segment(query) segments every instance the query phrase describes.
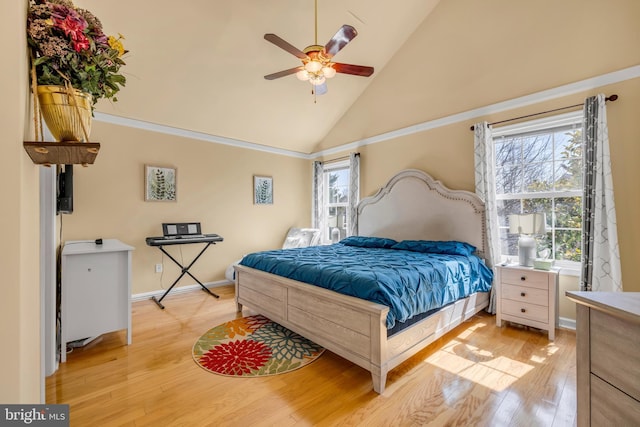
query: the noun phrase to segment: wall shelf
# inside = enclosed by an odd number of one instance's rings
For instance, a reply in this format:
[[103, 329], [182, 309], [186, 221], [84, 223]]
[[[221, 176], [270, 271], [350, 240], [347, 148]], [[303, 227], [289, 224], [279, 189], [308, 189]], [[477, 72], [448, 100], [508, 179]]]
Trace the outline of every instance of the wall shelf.
[[35, 142], [25, 141], [23, 145], [26, 151], [34, 163], [40, 165], [63, 164], [93, 164], [100, 148], [100, 143], [94, 142]]

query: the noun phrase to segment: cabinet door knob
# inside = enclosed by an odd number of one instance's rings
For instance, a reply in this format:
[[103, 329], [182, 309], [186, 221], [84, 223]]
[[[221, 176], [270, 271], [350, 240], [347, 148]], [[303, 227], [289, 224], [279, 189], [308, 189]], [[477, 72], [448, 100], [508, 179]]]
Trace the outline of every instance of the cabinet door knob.
[[521, 312], [524, 313], [526, 312], [526, 309], [525, 308], [521, 308]]
[[521, 276], [520, 280], [523, 281], [527, 280], [526, 279], [526, 277], [525, 276]]
[[526, 293], [525, 292], [521, 292], [520, 296], [521, 295], [523, 297], [527, 296], [526, 295]]

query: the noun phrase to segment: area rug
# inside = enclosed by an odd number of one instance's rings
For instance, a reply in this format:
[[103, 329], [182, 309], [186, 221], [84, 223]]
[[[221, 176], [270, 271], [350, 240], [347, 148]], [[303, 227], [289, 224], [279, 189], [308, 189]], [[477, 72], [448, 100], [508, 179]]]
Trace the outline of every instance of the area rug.
[[324, 352], [324, 348], [276, 323], [260, 315], [254, 315], [233, 320], [217, 326], [209, 330], [197, 340], [193, 347], [193, 357], [196, 363], [207, 371], [221, 375], [239, 377], [251, 377], [275, 375], [292, 371], [307, 365], [315, 360]]

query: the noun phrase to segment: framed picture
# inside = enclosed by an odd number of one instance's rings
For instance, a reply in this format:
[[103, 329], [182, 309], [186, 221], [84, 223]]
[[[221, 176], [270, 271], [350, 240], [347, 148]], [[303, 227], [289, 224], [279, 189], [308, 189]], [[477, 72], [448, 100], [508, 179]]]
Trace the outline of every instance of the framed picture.
[[176, 185], [177, 168], [145, 165], [145, 201], [167, 201], [174, 202], [177, 200]]
[[258, 176], [254, 175], [254, 204], [273, 204], [273, 181], [272, 177], [262, 176]]

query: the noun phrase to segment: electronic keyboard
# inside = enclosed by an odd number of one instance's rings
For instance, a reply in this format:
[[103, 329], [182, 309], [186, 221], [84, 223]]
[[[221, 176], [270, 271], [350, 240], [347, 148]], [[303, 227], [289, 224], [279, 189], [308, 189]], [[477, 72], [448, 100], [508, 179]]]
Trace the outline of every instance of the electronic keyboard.
[[185, 235], [169, 236], [147, 237], [146, 240], [147, 245], [152, 246], [160, 246], [195, 243], [211, 243], [222, 242], [223, 238], [216, 234], [198, 234], [196, 235]]

